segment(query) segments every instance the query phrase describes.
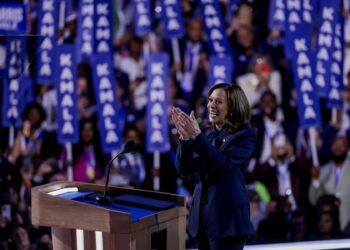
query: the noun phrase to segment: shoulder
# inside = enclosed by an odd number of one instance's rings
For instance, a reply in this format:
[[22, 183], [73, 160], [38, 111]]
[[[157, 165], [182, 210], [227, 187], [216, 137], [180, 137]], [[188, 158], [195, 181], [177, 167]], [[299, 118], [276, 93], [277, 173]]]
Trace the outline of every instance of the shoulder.
[[246, 126], [245, 126], [241, 128], [232, 134], [236, 134], [242, 136], [256, 136], [257, 132], [257, 129], [254, 127], [248, 125]]

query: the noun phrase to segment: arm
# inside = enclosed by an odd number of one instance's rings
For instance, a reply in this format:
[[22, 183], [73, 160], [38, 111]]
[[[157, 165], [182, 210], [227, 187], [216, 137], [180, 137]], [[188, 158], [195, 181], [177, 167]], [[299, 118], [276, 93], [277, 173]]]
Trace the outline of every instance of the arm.
[[193, 141], [181, 141], [181, 139], [177, 149], [176, 156], [175, 166], [180, 175], [185, 176], [195, 174], [198, 170], [198, 168], [194, 166], [193, 154], [194, 154], [192, 147]]
[[256, 130], [252, 128], [249, 128], [236, 138], [234, 142], [227, 151], [221, 152], [208, 142], [206, 136], [202, 133], [196, 137], [193, 142], [193, 146], [194, 150], [199, 156], [206, 164], [201, 165], [200, 171], [204, 170], [209, 167], [212, 172], [216, 173], [220, 173], [224, 174], [230, 171], [234, 168], [239, 168], [243, 166], [247, 165], [248, 162], [255, 147], [256, 139]]

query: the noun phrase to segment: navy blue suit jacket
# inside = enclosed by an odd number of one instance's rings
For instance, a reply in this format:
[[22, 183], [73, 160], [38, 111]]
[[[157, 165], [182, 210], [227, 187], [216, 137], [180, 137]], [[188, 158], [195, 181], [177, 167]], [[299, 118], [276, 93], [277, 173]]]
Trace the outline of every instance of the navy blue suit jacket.
[[196, 237], [198, 231], [201, 218], [203, 218], [203, 223], [208, 236], [215, 239], [224, 237], [252, 235], [254, 232], [250, 222], [249, 202], [246, 191], [245, 184], [245, 172], [250, 158], [255, 147], [256, 139], [256, 129], [248, 126], [246, 126], [231, 134], [224, 128], [220, 133], [218, 139], [223, 140], [219, 150], [209, 142], [208, 137], [215, 131], [211, 130], [207, 134], [201, 133], [193, 140], [186, 142], [181, 141], [177, 149], [176, 166], [179, 173], [184, 176], [191, 175], [196, 175], [196, 185], [194, 191], [189, 218], [188, 230], [192, 237]]

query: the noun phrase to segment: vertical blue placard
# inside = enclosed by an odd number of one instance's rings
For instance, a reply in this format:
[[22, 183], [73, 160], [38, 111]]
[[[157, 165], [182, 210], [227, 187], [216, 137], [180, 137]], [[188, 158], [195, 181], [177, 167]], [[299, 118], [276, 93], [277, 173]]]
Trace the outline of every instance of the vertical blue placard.
[[39, 36], [37, 39], [37, 62], [36, 66], [37, 82], [39, 84], [49, 85], [53, 84], [54, 80], [54, 70], [53, 70], [55, 58], [54, 57], [54, 51], [56, 44], [57, 37], [58, 17], [58, 0], [39, 0], [38, 7], [38, 32]]
[[23, 99], [21, 95], [21, 88], [20, 80], [23, 75], [25, 59], [26, 51], [26, 36], [20, 36], [10, 35], [6, 37], [6, 70], [6, 74], [7, 78], [4, 82], [3, 110], [3, 114], [2, 118], [4, 126], [13, 126], [18, 127], [21, 125], [21, 121], [22, 105]]
[[344, 49], [345, 45], [344, 34], [344, 19], [341, 15], [337, 15], [337, 21], [335, 27], [335, 33], [333, 47], [334, 49], [332, 55], [331, 73], [330, 82], [330, 90], [327, 97], [327, 106], [333, 108], [343, 108], [343, 100], [341, 94], [345, 87], [345, 83], [343, 79], [344, 63]]
[[269, 9], [268, 26], [271, 30], [274, 29], [280, 30], [284, 30], [286, 18], [285, 20], [285, 5], [284, 0], [271, 0], [270, 3]]
[[183, 37], [185, 32], [184, 33], [183, 15], [181, 7], [180, 2], [175, 0], [163, 0], [162, 3], [162, 17], [164, 26], [165, 34], [165, 38], [168, 39], [177, 38], [181, 38]]
[[144, 36], [148, 34], [152, 31], [152, 10], [151, 1], [147, 0], [133, 0], [134, 12], [134, 31], [137, 36]]
[[77, 14], [77, 21], [78, 19], [77, 28], [77, 52], [78, 56], [77, 60], [78, 62], [85, 61], [89, 61], [94, 51], [95, 32], [94, 25], [95, 25], [94, 20], [95, 5], [93, 0], [79, 0], [79, 10]]
[[295, 88], [297, 93], [298, 105], [298, 113], [301, 127], [305, 128], [317, 126], [321, 126], [321, 116], [319, 103], [319, 99], [316, 93], [316, 88], [313, 82], [313, 63], [312, 58], [308, 44], [307, 40], [300, 31], [297, 35], [294, 36], [294, 45], [291, 51], [294, 56], [292, 59], [293, 76]]
[[169, 136], [168, 127], [169, 129], [168, 118], [168, 86], [169, 64], [169, 56], [164, 53], [156, 53], [150, 55], [147, 68], [148, 100], [146, 117], [147, 121], [146, 134], [147, 152], [155, 152], [153, 151], [165, 152], [170, 149]]
[[330, 1], [326, 0], [320, 0], [319, 24], [317, 32], [317, 42], [315, 58], [315, 62], [314, 69], [315, 67], [314, 81], [317, 87], [317, 92], [320, 97], [327, 97], [330, 90], [331, 71], [332, 56], [334, 49], [334, 40], [337, 20], [340, 13], [340, 0], [334, 0]]
[[3, 112], [2, 119], [2, 125], [6, 127], [13, 126], [18, 128], [21, 124], [21, 105], [20, 86], [20, 82], [18, 78], [14, 79], [4, 79], [3, 82], [3, 101], [2, 114]]
[[76, 53], [76, 49], [74, 45], [60, 45], [55, 48], [55, 80], [57, 95], [57, 119], [58, 129], [57, 134], [58, 142], [61, 144], [68, 142], [75, 143], [79, 142], [79, 120], [78, 116], [77, 93], [77, 74]]
[[200, 0], [201, 12], [205, 28], [206, 34], [208, 39], [209, 49], [211, 54], [223, 56], [224, 55], [231, 55], [231, 49], [229, 45], [224, 25], [222, 14], [218, 1]]
[[108, 153], [112, 152], [114, 150], [120, 149], [121, 145], [121, 140], [119, 137], [118, 117], [116, 89], [114, 73], [114, 70], [111, 57], [104, 55], [96, 55], [92, 57], [92, 68], [95, 97], [97, 107], [98, 121], [101, 141], [103, 152]]
[[299, 32], [303, 32], [303, 37], [306, 38], [307, 43], [309, 48], [311, 47], [311, 36], [313, 32], [315, 19], [314, 17], [316, 12], [317, 0], [284, 0], [285, 22], [284, 32], [285, 36], [285, 53], [287, 58], [290, 59], [294, 56], [292, 54], [294, 43], [294, 35]]
[[0, 5], [0, 34], [12, 34], [16, 33], [18, 34], [20, 33], [25, 34], [27, 29], [26, 26], [27, 26], [26, 9], [24, 4], [20, 3], [11, 3], [1, 2]]
[[209, 84], [210, 86], [218, 83], [232, 83], [232, 73], [233, 69], [232, 64], [232, 58], [228, 56], [223, 57], [212, 55], [209, 60], [210, 67], [209, 72]]
[[106, 53], [111, 55], [113, 52], [113, 7], [112, 0], [94, 0], [95, 6], [95, 50], [94, 48], [96, 54]]

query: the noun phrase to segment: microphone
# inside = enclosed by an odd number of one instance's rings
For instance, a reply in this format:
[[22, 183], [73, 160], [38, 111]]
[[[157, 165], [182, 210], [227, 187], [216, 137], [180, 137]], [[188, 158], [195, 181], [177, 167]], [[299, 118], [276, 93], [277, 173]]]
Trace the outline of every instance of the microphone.
[[96, 201], [101, 205], [109, 205], [113, 202], [112, 201], [110, 197], [106, 196], [109, 180], [110, 172], [112, 164], [113, 161], [121, 155], [126, 153], [133, 152], [139, 149], [140, 145], [139, 144], [135, 144], [135, 142], [131, 140], [126, 143], [123, 148], [117, 155], [110, 160], [107, 166], [108, 170], [106, 180], [105, 186], [104, 190], [103, 195], [96, 196]]

